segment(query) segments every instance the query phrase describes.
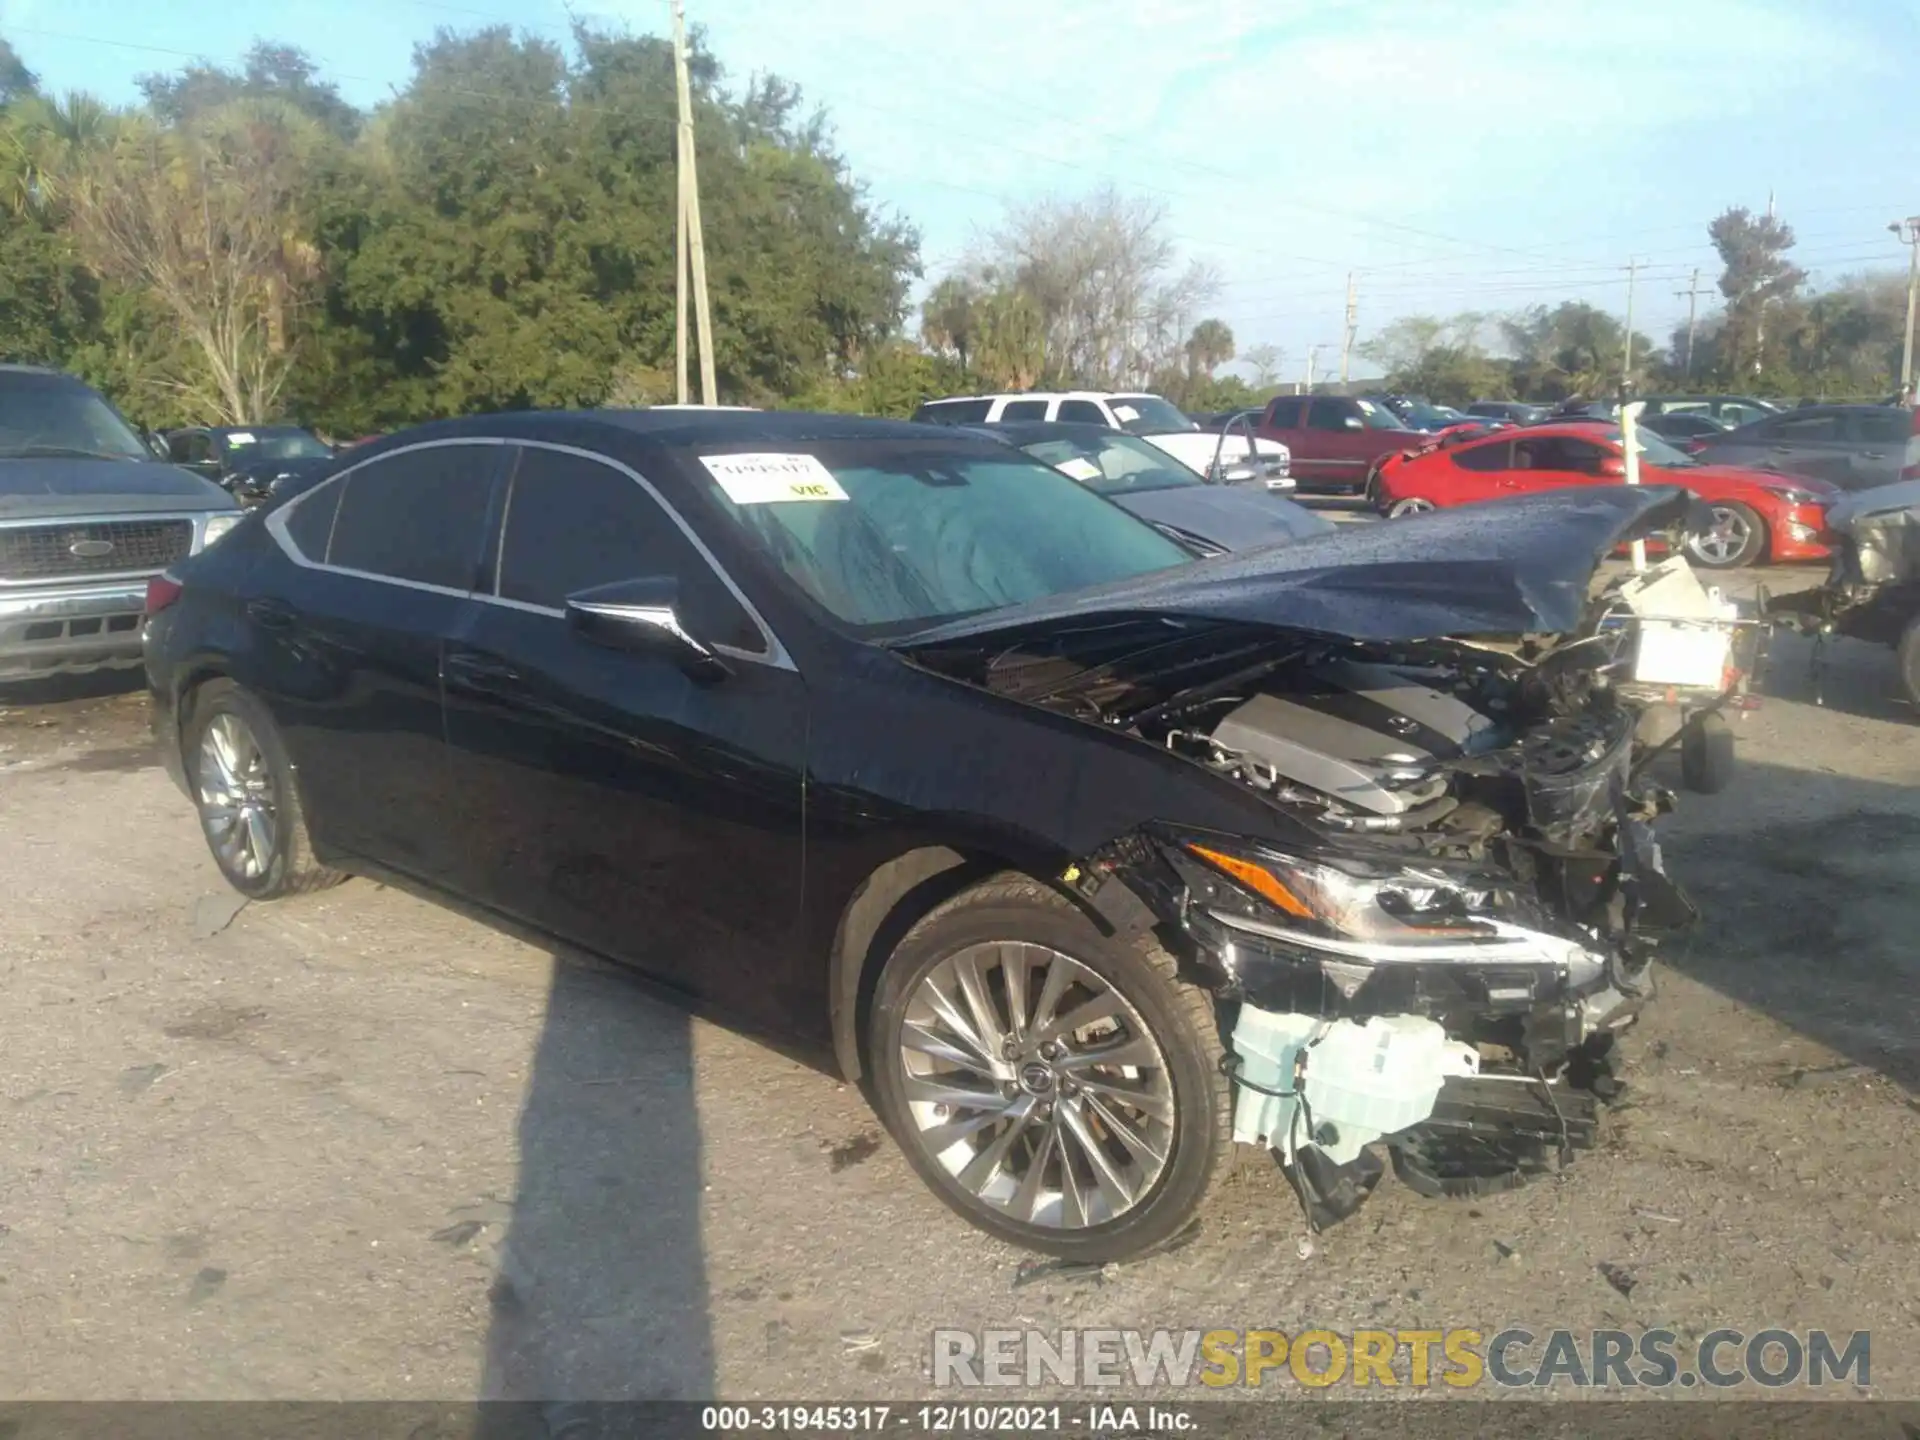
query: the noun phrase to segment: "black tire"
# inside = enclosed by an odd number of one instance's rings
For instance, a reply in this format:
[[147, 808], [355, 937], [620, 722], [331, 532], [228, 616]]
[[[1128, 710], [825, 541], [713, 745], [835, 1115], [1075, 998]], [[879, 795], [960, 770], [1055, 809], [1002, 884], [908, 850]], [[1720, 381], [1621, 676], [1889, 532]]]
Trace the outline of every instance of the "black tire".
[[1896, 646], [1896, 658], [1902, 693], [1910, 706], [1920, 710], [1920, 616], [1916, 616], [1905, 628]]
[[[188, 697], [188, 710], [183, 727], [183, 764], [211, 854], [227, 882], [250, 899], [271, 900], [328, 888], [346, 878], [344, 874], [321, 864], [314, 858], [302, 806], [285, 746], [269, 711], [259, 699], [228, 679], [220, 678], [205, 682]], [[257, 874], [249, 872], [223, 851], [203, 777], [203, 751], [208, 733], [223, 715], [236, 718], [259, 749], [262, 791], [271, 807], [272, 835], [267, 861]]]
[[[994, 876], [956, 895], [927, 914], [909, 931], [884, 966], [871, 1006], [868, 1064], [875, 1106], [917, 1173], [949, 1207], [979, 1228], [1016, 1245], [1075, 1261], [1101, 1263], [1137, 1256], [1176, 1236], [1198, 1212], [1231, 1146], [1232, 1087], [1221, 1069], [1221, 1043], [1211, 995], [1178, 979], [1176, 961], [1149, 936], [1109, 936], [1063, 896], [1029, 877], [1010, 873]], [[1021, 1219], [976, 1194], [944, 1166], [923, 1135], [907, 1091], [910, 1081], [900, 1042], [918, 991], [934, 970], [975, 946], [1020, 942], [1057, 952], [1096, 976], [1134, 1010], [1157, 1045], [1171, 1090], [1171, 1132], [1158, 1176], [1125, 1209], [1105, 1220], [1076, 1226]], [[1044, 1120], [1023, 1127], [1033, 1148], [1009, 1153], [1008, 1160], [1031, 1159], [1052, 1122]], [[979, 1132], [982, 1151], [1005, 1133], [1005, 1121], [997, 1121]], [[993, 1165], [990, 1176], [1012, 1183], [1014, 1165]], [[1061, 1149], [1053, 1153], [1053, 1174], [1066, 1157]], [[1063, 1081], [1054, 1099], [1069, 1094]], [[1005, 1000], [1005, 973], [997, 996]], [[939, 1079], [963, 1075], [949, 1069]], [[1030, 995], [1028, 1011], [1039, 1013]]]
[[1380, 490], [1380, 468], [1378, 462], [1369, 468], [1363, 492], [1364, 499], [1369, 508], [1384, 516], [1385, 511]]
[[1709, 712], [1687, 721], [1680, 743], [1682, 779], [1687, 788], [1698, 793], [1713, 794], [1723, 791], [1732, 782], [1735, 766], [1734, 732], [1723, 715]]
[[1735, 501], [1715, 501], [1708, 505], [1717, 525], [1725, 524], [1744, 531], [1744, 539], [1735, 550], [1715, 545], [1703, 534], [1688, 533], [1684, 542], [1687, 557], [1693, 563], [1707, 569], [1730, 569], [1761, 563], [1769, 552], [1770, 542], [1768, 528], [1763, 518], [1749, 506]]

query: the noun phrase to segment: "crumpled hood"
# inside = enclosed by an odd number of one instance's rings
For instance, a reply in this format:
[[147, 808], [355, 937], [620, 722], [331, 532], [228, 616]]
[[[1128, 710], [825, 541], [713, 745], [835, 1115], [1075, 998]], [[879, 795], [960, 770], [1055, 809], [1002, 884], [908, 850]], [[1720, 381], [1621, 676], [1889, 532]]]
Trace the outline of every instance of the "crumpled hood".
[[1186, 532], [1229, 550], [1246, 550], [1278, 542], [1297, 540], [1331, 532], [1335, 527], [1321, 516], [1252, 485], [1192, 485], [1132, 492], [1119, 490], [1108, 497], [1139, 518]]
[[1595, 568], [1616, 546], [1685, 520], [1692, 501], [1686, 491], [1671, 486], [1583, 487], [1443, 510], [1389, 522], [1347, 525], [1325, 536], [1230, 554], [955, 621], [889, 642], [896, 649], [1070, 622], [1154, 615], [1272, 625], [1372, 641], [1406, 641], [1454, 636], [1565, 633], [1580, 626]]
[[97, 515], [232, 510], [236, 502], [219, 486], [185, 470], [160, 462], [60, 457], [0, 458], [0, 520], [80, 517]]
[[1905, 481], [1847, 494], [1827, 511], [1826, 527], [1851, 537], [1855, 565], [1862, 581], [1873, 586], [1920, 579], [1920, 481]]

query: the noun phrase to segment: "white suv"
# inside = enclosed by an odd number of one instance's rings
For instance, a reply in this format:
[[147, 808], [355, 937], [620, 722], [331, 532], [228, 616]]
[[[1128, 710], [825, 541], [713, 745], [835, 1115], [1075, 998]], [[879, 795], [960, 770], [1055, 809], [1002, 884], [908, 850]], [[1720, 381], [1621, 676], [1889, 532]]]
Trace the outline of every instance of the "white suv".
[[[1149, 393], [1032, 392], [950, 398], [924, 402], [912, 416], [916, 422], [955, 425], [1031, 422], [1085, 423], [1126, 431], [1151, 442], [1202, 476], [1218, 481], [1242, 478], [1247, 466], [1251, 426], [1231, 434], [1203, 431], [1167, 399]], [[1278, 442], [1260, 437], [1254, 441], [1260, 461], [1260, 478], [1269, 489], [1292, 490], [1289, 448]]]

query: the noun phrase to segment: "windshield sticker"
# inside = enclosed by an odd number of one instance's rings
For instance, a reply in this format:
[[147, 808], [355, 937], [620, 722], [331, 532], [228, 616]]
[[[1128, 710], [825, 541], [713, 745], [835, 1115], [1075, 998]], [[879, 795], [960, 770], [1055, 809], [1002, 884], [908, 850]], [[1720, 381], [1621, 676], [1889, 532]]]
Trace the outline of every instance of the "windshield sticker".
[[1085, 482], [1103, 478], [1103, 472], [1098, 465], [1083, 457], [1076, 456], [1061, 462], [1055, 466], [1058, 471], [1077, 481]]
[[255, 443], [256, 437], [250, 432], [236, 431], [228, 433], [227, 440], [230, 445], [237, 445]]
[[830, 471], [816, 457], [806, 454], [757, 453], [699, 457], [702, 463], [732, 502], [743, 505], [806, 501], [846, 501], [849, 497]]
[[1113, 414], [1123, 423], [1134, 421], [1140, 418], [1139, 411], [1134, 407], [1127, 405], [1119, 405], [1114, 407]]

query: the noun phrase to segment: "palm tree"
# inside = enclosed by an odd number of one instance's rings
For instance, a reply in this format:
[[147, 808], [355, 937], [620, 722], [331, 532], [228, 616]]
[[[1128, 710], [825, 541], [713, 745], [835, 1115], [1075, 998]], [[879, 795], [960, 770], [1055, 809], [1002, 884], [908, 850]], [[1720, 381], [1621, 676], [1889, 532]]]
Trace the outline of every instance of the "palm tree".
[[1215, 369], [1233, 358], [1235, 351], [1235, 340], [1231, 330], [1222, 320], [1211, 318], [1200, 321], [1194, 328], [1186, 343], [1185, 348], [1190, 378], [1196, 379], [1202, 374], [1210, 376]]

